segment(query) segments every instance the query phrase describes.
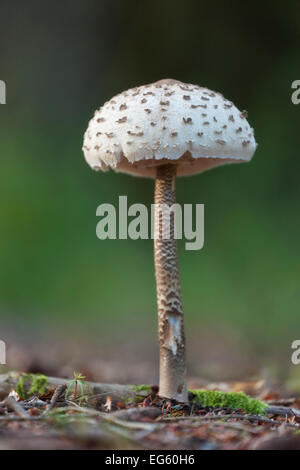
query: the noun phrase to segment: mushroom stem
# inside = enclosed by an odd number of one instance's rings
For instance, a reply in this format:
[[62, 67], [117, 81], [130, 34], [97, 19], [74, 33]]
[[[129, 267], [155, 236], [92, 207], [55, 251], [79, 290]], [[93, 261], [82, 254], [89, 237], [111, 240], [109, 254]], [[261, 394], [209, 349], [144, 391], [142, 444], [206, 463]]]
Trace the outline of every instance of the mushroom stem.
[[174, 227], [176, 196], [175, 190], [176, 172], [176, 165], [168, 164], [158, 166], [155, 185], [155, 199], [154, 222], [155, 231], [154, 242], [154, 253], [157, 295], [159, 331], [160, 359], [160, 377], [159, 392], [160, 396], [173, 399], [183, 403], [188, 401], [186, 381], [185, 346], [184, 325], [181, 295], [181, 289], [177, 255], [177, 244]]

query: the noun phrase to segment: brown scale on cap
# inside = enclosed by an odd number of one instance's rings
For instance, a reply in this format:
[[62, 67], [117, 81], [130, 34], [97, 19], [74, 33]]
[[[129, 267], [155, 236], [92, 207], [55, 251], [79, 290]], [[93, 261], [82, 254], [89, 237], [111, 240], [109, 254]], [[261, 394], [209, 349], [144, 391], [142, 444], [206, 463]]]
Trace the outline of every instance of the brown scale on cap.
[[128, 134], [132, 136], [136, 136], [140, 137], [144, 135], [144, 132], [140, 131], [140, 132], [135, 133], [131, 131], [127, 131]]
[[120, 124], [123, 123], [127, 122], [127, 116], [125, 116], [123, 117], [118, 119], [116, 122]]
[[181, 86], [179, 86], [181, 90], [186, 91], [191, 91], [190, 88], [189, 88], [185, 86], [179, 85]]

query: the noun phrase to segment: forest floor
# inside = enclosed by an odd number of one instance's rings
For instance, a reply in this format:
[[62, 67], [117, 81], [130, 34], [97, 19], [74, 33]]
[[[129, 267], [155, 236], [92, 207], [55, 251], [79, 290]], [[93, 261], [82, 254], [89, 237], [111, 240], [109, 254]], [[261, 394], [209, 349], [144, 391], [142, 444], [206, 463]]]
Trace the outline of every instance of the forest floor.
[[[93, 367], [93, 361], [83, 357], [79, 362], [65, 364], [62, 351], [58, 351], [54, 361], [55, 349], [37, 353], [28, 344], [10, 348], [11, 367], [1, 368], [0, 379], [0, 450], [9, 449], [103, 449], [107, 450], [136, 449], [208, 450], [229, 449], [239, 450], [270, 449], [300, 449], [300, 394], [289, 392], [285, 386], [279, 385], [262, 374], [258, 378], [240, 381], [234, 380], [220, 382], [191, 378], [188, 383], [189, 389], [218, 390], [230, 395], [241, 391], [265, 404], [267, 411], [256, 413], [246, 407], [228, 406], [229, 402], [225, 400], [222, 407], [196, 402], [193, 393], [189, 393], [189, 403], [184, 405], [160, 398], [157, 386], [153, 385], [153, 369], [144, 358], [134, 358], [121, 354], [111, 363], [97, 358], [97, 365], [101, 364], [101, 375]], [[149, 383], [149, 386], [130, 386], [133, 377], [140, 379], [140, 383]], [[132, 372], [124, 375], [124, 363], [128, 364], [127, 370]], [[121, 388], [112, 384], [117, 382], [122, 383]], [[133, 372], [131, 364], [137, 364]]]
[[[266, 412], [252, 412], [246, 408], [234, 405], [235, 410], [225, 405], [212, 406], [195, 402], [193, 392], [189, 394], [189, 404], [182, 404], [159, 398], [157, 386], [123, 386], [86, 382], [83, 376], [77, 375], [71, 379], [58, 379], [39, 375], [11, 372], [0, 376], [0, 449], [171, 449], [207, 450], [222, 449], [300, 449], [300, 399], [296, 397], [282, 397], [275, 391], [263, 389], [262, 381], [242, 383], [223, 383], [222, 397], [239, 397], [237, 390], [246, 389], [267, 405]], [[217, 384], [207, 384], [205, 390], [215, 390]]]

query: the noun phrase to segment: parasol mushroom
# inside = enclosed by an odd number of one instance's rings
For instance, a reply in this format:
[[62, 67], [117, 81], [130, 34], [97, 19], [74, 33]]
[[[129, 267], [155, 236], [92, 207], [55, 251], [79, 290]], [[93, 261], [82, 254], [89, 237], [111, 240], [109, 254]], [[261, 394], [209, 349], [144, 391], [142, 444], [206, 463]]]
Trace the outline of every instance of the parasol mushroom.
[[87, 162], [93, 169], [106, 171], [110, 168], [122, 172], [140, 176], [155, 178], [155, 209], [154, 214], [157, 233], [154, 242], [154, 251], [158, 312], [160, 355], [160, 375], [159, 394], [163, 397], [174, 399], [180, 402], [187, 402], [185, 346], [184, 327], [180, 280], [178, 268], [176, 240], [174, 236], [174, 213], [170, 221], [170, 237], [164, 237], [164, 221], [166, 214], [161, 210], [162, 204], [169, 208], [176, 202], [175, 193], [175, 176], [187, 176], [203, 172], [214, 167], [230, 163], [249, 161], [255, 152], [256, 146], [253, 131], [248, 124], [246, 111], [241, 112], [229, 101], [220, 94], [196, 85], [186, 84], [176, 80], [166, 79], [154, 83], [128, 90], [114, 97], [96, 112], [90, 122], [84, 137], [83, 151]]

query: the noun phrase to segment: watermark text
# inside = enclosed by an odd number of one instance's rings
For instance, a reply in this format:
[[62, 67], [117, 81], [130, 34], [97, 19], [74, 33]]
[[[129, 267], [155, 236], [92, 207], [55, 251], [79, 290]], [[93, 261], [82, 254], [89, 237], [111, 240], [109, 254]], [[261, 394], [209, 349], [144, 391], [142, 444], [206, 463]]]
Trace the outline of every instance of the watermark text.
[[2, 365], [6, 364], [6, 345], [4, 341], [0, 340], [0, 365]]
[[297, 365], [299, 365], [300, 363], [300, 340], [294, 340], [292, 343], [291, 348], [294, 350], [291, 356], [291, 360], [292, 364]]
[[295, 90], [291, 96], [291, 100], [294, 105], [298, 105], [300, 102], [300, 80], [297, 80], [293, 81], [291, 86], [293, 90], [294, 88]]
[[133, 204], [128, 207], [127, 200], [127, 196], [119, 196], [119, 206], [117, 210], [115, 206], [109, 203], [100, 204], [97, 208], [96, 215], [101, 218], [96, 227], [96, 235], [100, 240], [111, 239], [130, 239], [134, 240], [141, 239], [160, 239], [167, 240], [173, 238], [177, 240], [183, 239], [188, 240], [185, 244], [186, 250], [199, 250], [203, 248], [204, 244], [204, 204], [184, 204], [183, 207], [177, 203], [172, 205], [164, 204], [152, 204], [150, 212], [150, 221], [148, 208], [144, 204], [138, 203]]
[[2, 80], [0, 80], [0, 104], [6, 104], [6, 83]]

